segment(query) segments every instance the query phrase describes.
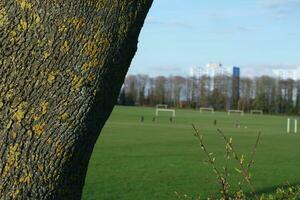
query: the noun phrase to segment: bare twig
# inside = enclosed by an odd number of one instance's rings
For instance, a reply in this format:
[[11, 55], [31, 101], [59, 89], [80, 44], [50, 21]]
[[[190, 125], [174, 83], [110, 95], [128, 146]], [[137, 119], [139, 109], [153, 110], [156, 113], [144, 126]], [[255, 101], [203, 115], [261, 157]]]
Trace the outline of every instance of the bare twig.
[[247, 165], [247, 171], [249, 171], [251, 167], [252, 164], [254, 164], [254, 157], [256, 153], [257, 147], [261, 136], [261, 132], [259, 131], [258, 130], [258, 134], [256, 142], [252, 150], [250, 159]]
[[198, 140], [200, 144], [201, 148], [205, 153], [208, 159], [208, 163], [212, 166], [213, 170], [217, 177], [221, 186], [221, 193], [223, 196], [224, 200], [229, 200], [229, 191], [228, 187], [229, 185], [227, 181], [227, 174], [225, 179], [222, 174], [218, 169], [215, 164], [215, 158], [211, 155], [213, 154], [209, 152], [205, 146], [202, 135], [201, 136], [199, 132], [196, 128], [194, 124], [192, 124], [193, 128], [195, 132], [195, 136]]
[[[243, 157], [239, 157], [232, 143], [232, 141], [227, 138], [223, 132], [219, 129], [217, 129], [218, 133], [220, 133], [227, 144], [230, 148], [230, 149], [233, 154], [233, 156], [238, 163], [240, 167], [240, 171], [246, 181], [250, 187], [252, 191], [251, 193], [255, 196], [256, 199], [258, 199], [255, 188], [252, 183], [251, 181], [251, 177], [247, 169], [249, 168], [247, 166], [246, 169], [243, 163]], [[251, 164], [250, 165], [251, 167]]]

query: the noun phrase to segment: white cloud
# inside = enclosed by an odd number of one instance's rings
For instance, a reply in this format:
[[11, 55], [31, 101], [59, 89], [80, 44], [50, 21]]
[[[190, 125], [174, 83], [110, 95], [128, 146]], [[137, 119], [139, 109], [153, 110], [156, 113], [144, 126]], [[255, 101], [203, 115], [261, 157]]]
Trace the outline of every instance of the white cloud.
[[[180, 66], [179, 66], [175, 64], [171, 65], [154, 65], [148, 66], [150, 65], [144, 66], [138, 66], [134, 65], [130, 67], [128, 74], [147, 74], [150, 76], [158, 76], [162, 75], [163, 76], [176, 75], [180, 75], [184, 76], [188, 75], [189, 71], [189, 69], [188, 67]], [[145, 72], [145, 67], [148, 70], [146, 71]]]
[[275, 77], [282, 77], [287, 78], [300, 79], [300, 65], [291, 65], [282, 64], [278, 65], [245, 65], [241, 67], [241, 75], [247, 77], [253, 77], [258, 76], [267, 75]]
[[189, 29], [194, 28], [194, 26], [188, 23], [183, 21], [174, 20], [170, 21], [172, 20], [163, 20], [151, 17], [147, 17], [145, 22], [148, 24], [161, 25], [171, 27], [178, 28], [182, 28]]
[[263, 2], [264, 8], [265, 6], [268, 10], [272, 11], [275, 16], [281, 18], [287, 16], [287, 15], [300, 10], [300, 0], [260, 0]]

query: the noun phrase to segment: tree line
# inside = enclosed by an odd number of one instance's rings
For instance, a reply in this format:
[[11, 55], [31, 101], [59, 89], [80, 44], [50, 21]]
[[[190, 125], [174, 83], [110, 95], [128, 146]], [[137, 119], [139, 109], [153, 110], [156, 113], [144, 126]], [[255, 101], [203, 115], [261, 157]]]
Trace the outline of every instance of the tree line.
[[[126, 78], [120, 93], [118, 103], [122, 105], [154, 106], [157, 104], [166, 104], [171, 107], [180, 108], [190, 108], [211, 107], [217, 110], [237, 109], [247, 111], [254, 110], [262, 110], [266, 113], [298, 114], [300, 110], [300, 80], [286, 79], [264, 75], [259, 77], [250, 78], [246, 77], [241, 77], [238, 82], [233, 80], [231, 76], [222, 75], [211, 77], [204, 75], [200, 77], [188, 76], [189, 77], [177, 76], [164, 76], [150, 77], [147, 75], [137, 74], [139, 75], [128, 75]], [[233, 94], [238, 94], [238, 101], [235, 103]]]

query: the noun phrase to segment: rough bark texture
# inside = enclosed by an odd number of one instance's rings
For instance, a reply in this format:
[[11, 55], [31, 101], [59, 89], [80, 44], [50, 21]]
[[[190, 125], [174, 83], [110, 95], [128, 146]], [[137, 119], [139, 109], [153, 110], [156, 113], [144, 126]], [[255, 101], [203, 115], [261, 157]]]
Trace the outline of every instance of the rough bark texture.
[[96, 140], [105, 122], [110, 114], [131, 61], [137, 49], [137, 39], [147, 13], [153, 0], [0, 0], [0, 199], [45, 199], [49, 200], [70, 199], [80, 199], [89, 160]]

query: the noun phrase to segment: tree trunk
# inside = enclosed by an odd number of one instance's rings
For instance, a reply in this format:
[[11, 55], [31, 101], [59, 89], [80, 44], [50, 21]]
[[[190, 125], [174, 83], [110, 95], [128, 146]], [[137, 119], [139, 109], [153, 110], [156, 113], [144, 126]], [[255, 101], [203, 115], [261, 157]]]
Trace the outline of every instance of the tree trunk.
[[89, 160], [95, 143], [104, 124], [111, 112], [129, 66], [137, 48], [137, 39], [147, 13], [153, 0], [4, 0], [0, 0], [0, 173], [0, 199], [45, 199], [49, 200], [72, 199], [80, 199]]

